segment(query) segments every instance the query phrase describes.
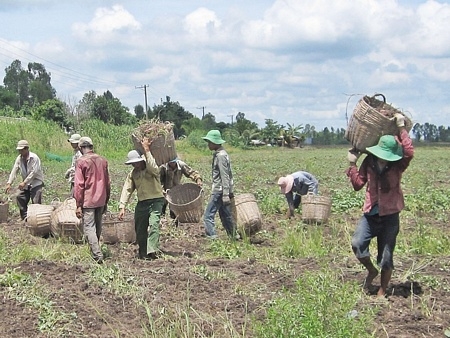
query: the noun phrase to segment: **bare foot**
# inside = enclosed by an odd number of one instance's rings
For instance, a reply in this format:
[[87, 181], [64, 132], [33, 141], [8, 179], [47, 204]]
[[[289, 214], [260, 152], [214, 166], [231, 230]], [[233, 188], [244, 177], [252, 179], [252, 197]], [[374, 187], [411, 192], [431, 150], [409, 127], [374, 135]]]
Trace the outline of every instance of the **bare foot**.
[[378, 276], [378, 270], [374, 269], [369, 271], [367, 276], [364, 282], [364, 287], [369, 289], [372, 288], [372, 283], [374, 279]]

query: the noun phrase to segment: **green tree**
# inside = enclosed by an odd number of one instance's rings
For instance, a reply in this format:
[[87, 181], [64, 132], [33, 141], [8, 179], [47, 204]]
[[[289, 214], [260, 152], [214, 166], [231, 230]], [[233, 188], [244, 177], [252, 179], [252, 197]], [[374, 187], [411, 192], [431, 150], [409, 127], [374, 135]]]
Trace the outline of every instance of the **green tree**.
[[5, 70], [4, 84], [6, 89], [16, 94], [16, 100], [13, 107], [17, 110], [21, 109], [27, 103], [29, 106], [38, 105], [50, 99], [56, 98], [56, 90], [51, 85], [51, 77], [42, 64], [33, 62], [29, 62], [27, 69], [23, 68], [21, 63], [19, 60], [15, 60]]
[[67, 113], [65, 105], [63, 102], [57, 99], [50, 99], [37, 106], [32, 109], [32, 115], [33, 119], [40, 120], [46, 120], [53, 121], [57, 123], [63, 127], [68, 127]]
[[134, 107], [134, 112], [137, 119], [140, 120], [144, 119], [146, 116], [144, 111], [144, 107], [140, 104], [139, 104]]
[[21, 60], [14, 60], [5, 70], [5, 76], [3, 82], [6, 89], [16, 94], [16, 99], [13, 108], [18, 111], [24, 103], [29, 101], [29, 97], [28, 88], [29, 80], [28, 73], [22, 67]]
[[[204, 115], [202, 119], [203, 129], [208, 131], [216, 128], [216, 120], [214, 115], [209, 112], [208, 113]], [[220, 130], [223, 131], [224, 129]]]
[[51, 82], [51, 74], [47, 72], [45, 68], [42, 64], [38, 63], [29, 63], [28, 66], [29, 82], [29, 86], [28, 90], [29, 94], [29, 98], [32, 102], [32, 104], [39, 104], [51, 99], [55, 98], [56, 94], [56, 90], [52, 87]]
[[242, 135], [244, 131], [249, 130], [253, 130], [258, 129], [258, 125], [256, 123], [249, 120], [245, 118], [245, 114], [241, 112], [239, 112], [236, 116], [236, 122], [233, 127], [233, 128], [237, 130], [240, 135]]
[[261, 132], [261, 136], [264, 142], [267, 143], [274, 145], [279, 135], [280, 128], [281, 126], [275, 121], [271, 119], [266, 119], [265, 122], [265, 126], [262, 130]]
[[2, 86], [0, 86], [0, 109], [7, 107], [14, 107], [15, 104], [17, 100], [16, 98], [16, 94]]
[[185, 121], [181, 126], [181, 128], [184, 132], [186, 136], [190, 135], [193, 131], [197, 130], [204, 131], [203, 124], [201, 120], [197, 117], [194, 117], [190, 119]]
[[179, 102], [175, 102], [171, 101], [169, 96], [166, 96], [166, 101], [159, 105], [156, 105], [151, 109], [152, 113], [152, 117], [160, 119], [162, 121], [169, 121], [174, 124], [173, 131], [176, 138], [177, 138], [185, 133], [181, 126], [186, 121], [194, 117], [194, 115], [182, 107]]

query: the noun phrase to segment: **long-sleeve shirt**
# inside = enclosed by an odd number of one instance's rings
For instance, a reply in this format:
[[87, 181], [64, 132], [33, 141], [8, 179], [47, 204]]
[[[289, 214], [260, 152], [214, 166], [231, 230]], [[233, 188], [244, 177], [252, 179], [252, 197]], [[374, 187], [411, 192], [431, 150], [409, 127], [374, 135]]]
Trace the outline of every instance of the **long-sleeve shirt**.
[[215, 151], [213, 155], [212, 168], [212, 194], [217, 193], [221, 193], [224, 195], [228, 195], [233, 194], [233, 186], [234, 186], [231, 166], [231, 162], [228, 154], [223, 147], [221, 147]]
[[74, 199], [75, 197], [77, 207], [88, 208], [97, 208], [107, 205], [110, 197], [110, 179], [108, 169], [108, 164], [107, 160], [99, 155], [92, 152], [90, 152], [81, 156], [76, 162], [74, 189]]
[[75, 149], [77, 150], [74, 150], [74, 154], [72, 157], [72, 161], [71, 166], [68, 170], [68, 181], [69, 183], [73, 183], [75, 178], [75, 167], [77, 159], [81, 157], [82, 155], [81, 151], [79, 149]]
[[138, 201], [164, 197], [160, 180], [160, 169], [151, 153], [147, 152], [144, 156], [146, 164], [145, 170], [142, 170], [135, 168], [127, 175], [122, 190], [119, 206], [120, 209], [124, 208], [128, 202], [133, 192], [136, 190]]
[[287, 192], [285, 196], [290, 207], [293, 207], [294, 201], [293, 194], [295, 193], [301, 195], [305, 195], [310, 192], [316, 194], [318, 193], [318, 180], [311, 174], [307, 172], [303, 171], [298, 171], [290, 175], [294, 177], [293, 185], [291, 191]]
[[368, 215], [374, 206], [378, 205], [378, 214], [381, 216], [393, 214], [401, 211], [404, 207], [404, 198], [401, 186], [401, 180], [403, 172], [407, 169], [414, 154], [414, 149], [408, 133], [404, 128], [400, 133], [399, 137], [403, 150], [403, 158], [397, 161], [387, 162], [386, 167], [379, 171], [375, 155], [369, 154], [363, 161], [359, 169], [353, 164], [346, 172], [355, 191], [359, 191], [367, 182], [363, 212]]
[[40, 158], [33, 152], [29, 152], [28, 159], [24, 161], [20, 154], [16, 159], [10, 174], [7, 184], [12, 184], [16, 178], [18, 173], [20, 172], [22, 178], [26, 189], [30, 184], [33, 188], [42, 185], [44, 179], [41, 164]]
[[195, 182], [201, 178], [200, 174], [184, 162], [179, 159], [176, 163], [177, 165], [175, 169], [171, 169], [168, 164], [164, 164], [160, 166], [160, 180], [164, 190], [172, 189], [175, 186], [180, 184], [182, 176], [183, 175], [188, 178]]

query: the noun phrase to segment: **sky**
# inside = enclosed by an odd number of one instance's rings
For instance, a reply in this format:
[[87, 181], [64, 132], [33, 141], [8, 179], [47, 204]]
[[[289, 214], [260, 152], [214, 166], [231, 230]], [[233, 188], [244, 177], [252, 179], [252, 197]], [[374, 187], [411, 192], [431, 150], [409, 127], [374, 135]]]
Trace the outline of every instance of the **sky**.
[[450, 1], [420, 0], [231, 0], [78, 0], [0, 0], [0, 55], [1, 79], [5, 77], [4, 69], [17, 59], [26, 67], [29, 62], [41, 63], [51, 75], [51, 82], [61, 100], [72, 104], [81, 100], [84, 94], [93, 89], [99, 96], [108, 90], [133, 112], [137, 104], [145, 105], [144, 85], [147, 90], [147, 103], [149, 107], [166, 100], [166, 96], [200, 118], [204, 112], [213, 114], [218, 122], [232, 122], [239, 111], [263, 128], [267, 118], [283, 125], [311, 125], [321, 131], [324, 127], [345, 128], [356, 104], [365, 95], [384, 94], [388, 103], [407, 114], [414, 122], [449, 126], [450, 100]]

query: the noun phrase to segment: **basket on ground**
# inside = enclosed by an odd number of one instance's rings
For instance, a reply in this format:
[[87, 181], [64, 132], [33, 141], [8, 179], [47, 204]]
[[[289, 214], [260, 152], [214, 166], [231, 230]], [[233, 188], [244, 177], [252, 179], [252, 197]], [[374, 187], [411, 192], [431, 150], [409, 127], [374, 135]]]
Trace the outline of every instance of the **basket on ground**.
[[248, 236], [254, 235], [256, 233], [261, 230], [262, 220], [261, 214], [257, 203], [254, 195], [249, 193], [244, 194], [236, 195], [234, 199], [234, 202], [236, 210], [236, 217], [238, 232], [244, 233]]
[[6, 223], [8, 219], [9, 211], [9, 203], [7, 202], [2, 202], [4, 203], [0, 203], [0, 223]]
[[149, 137], [152, 141], [150, 147], [150, 151], [158, 166], [167, 163], [177, 157], [177, 154], [175, 144], [175, 140], [172, 123], [168, 122], [162, 122], [156, 119], [147, 121], [142, 121], [138, 127], [133, 132], [131, 136], [135, 148], [143, 155], [144, 151], [141, 142], [144, 137]]
[[102, 225], [102, 236], [103, 242], [107, 244], [124, 243], [134, 243], [136, 240], [136, 236], [134, 222], [134, 218], [132, 214], [126, 214], [124, 220], [120, 221], [117, 214], [108, 213], [103, 216]]
[[170, 210], [172, 210], [177, 217], [180, 223], [199, 223], [203, 214], [203, 191], [197, 184], [191, 183], [185, 183], [183, 184], [177, 185], [168, 191], [166, 195], [166, 199], [169, 205]]
[[83, 242], [83, 225], [81, 220], [76, 215], [76, 202], [74, 198], [68, 198], [57, 206], [53, 212], [51, 216], [51, 231], [54, 236], [57, 237], [68, 240], [75, 243], [79, 243]]
[[49, 235], [51, 231], [50, 225], [51, 221], [51, 215], [54, 209], [53, 205], [35, 204], [29, 204], [27, 211], [27, 215], [25, 219], [25, 226], [30, 233], [34, 236], [43, 237]]
[[[412, 122], [410, 118], [400, 111], [386, 103], [385, 95], [379, 94], [375, 94], [373, 97], [365, 96], [359, 100], [349, 121], [345, 134], [345, 138], [357, 149], [362, 152], [365, 152], [366, 148], [377, 144], [381, 136], [386, 135], [396, 135], [399, 131], [393, 118], [396, 113], [402, 114], [405, 118], [405, 127], [408, 132], [412, 129]], [[381, 96], [382, 100], [376, 99]]]
[[302, 221], [309, 223], [325, 223], [328, 221], [331, 211], [331, 207], [332, 203], [330, 197], [315, 195], [310, 193], [302, 197], [301, 201], [302, 207]]

